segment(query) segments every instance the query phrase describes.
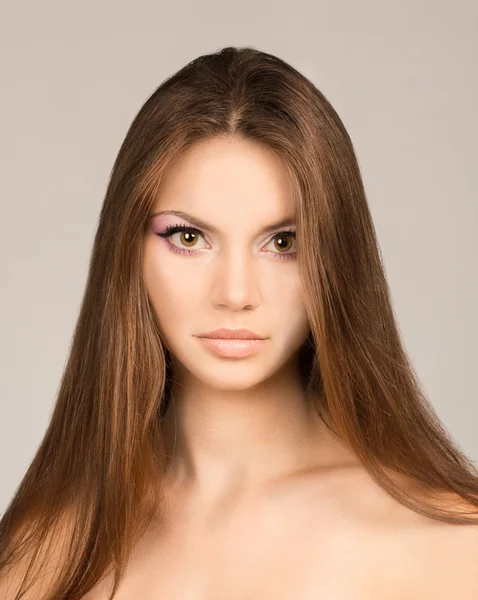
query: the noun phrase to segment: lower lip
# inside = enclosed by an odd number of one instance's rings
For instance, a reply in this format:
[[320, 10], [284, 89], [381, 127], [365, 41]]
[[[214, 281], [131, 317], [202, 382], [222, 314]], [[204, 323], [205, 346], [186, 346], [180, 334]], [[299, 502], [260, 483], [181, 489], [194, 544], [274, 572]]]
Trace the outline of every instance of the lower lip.
[[204, 344], [208, 348], [218, 355], [226, 357], [247, 357], [262, 348], [266, 340], [262, 339], [233, 339], [211, 338], [207, 338], [201, 337], [200, 339]]

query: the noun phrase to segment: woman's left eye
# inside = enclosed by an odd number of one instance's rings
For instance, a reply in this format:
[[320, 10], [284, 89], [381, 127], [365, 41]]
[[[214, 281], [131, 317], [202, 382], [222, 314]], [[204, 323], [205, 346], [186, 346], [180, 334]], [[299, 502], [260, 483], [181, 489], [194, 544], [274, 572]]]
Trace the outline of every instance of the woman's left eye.
[[[192, 255], [197, 254], [198, 250], [194, 250], [194, 239], [190, 240], [182, 239], [184, 234], [196, 236], [196, 240], [200, 235], [204, 240], [204, 234], [196, 228], [179, 225], [171, 225], [166, 227], [164, 231], [156, 234], [160, 237], [165, 238], [170, 248], [173, 252], [185, 255]], [[289, 252], [290, 248], [296, 243], [296, 233], [293, 229], [289, 231], [283, 231], [276, 233], [267, 245], [274, 244], [274, 248], [280, 251], [271, 251], [273, 258], [286, 259], [295, 258], [296, 254], [295, 247], [293, 252]], [[183, 246], [178, 246], [168, 240], [176, 233], [180, 233], [179, 238], [182, 244], [192, 242], [193, 245]], [[286, 240], [292, 239], [290, 243]]]
[[[284, 251], [277, 252], [273, 252], [274, 258], [294, 258], [296, 254], [295, 245], [296, 247], [296, 235], [295, 231], [283, 231], [274, 235], [270, 243], [274, 243], [274, 247]], [[288, 252], [291, 246], [295, 247], [293, 252]], [[287, 242], [287, 238], [291, 239], [291, 243]], [[282, 246], [282, 244], [288, 247]], [[278, 246], [279, 243], [281, 246]]]

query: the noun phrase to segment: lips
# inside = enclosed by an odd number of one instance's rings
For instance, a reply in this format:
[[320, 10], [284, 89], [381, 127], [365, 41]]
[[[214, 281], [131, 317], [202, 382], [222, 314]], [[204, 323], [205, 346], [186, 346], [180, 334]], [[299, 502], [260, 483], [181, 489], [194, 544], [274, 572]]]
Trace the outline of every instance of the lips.
[[201, 338], [197, 337], [203, 345], [215, 354], [222, 357], [235, 358], [244, 358], [256, 353], [264, 347], [266, 343], [267, 339], [244, 339], [232, 338], [228, 339], [222, 338], [211, 338], [205, 337]]
[[240, 339], [244, 340], [259, 339], [266, 339], [266, 337], [244, 328], [236, 329], [221, 328], [216, 330], [199, 334], [198, 333], [197, 337], [213, 339]]

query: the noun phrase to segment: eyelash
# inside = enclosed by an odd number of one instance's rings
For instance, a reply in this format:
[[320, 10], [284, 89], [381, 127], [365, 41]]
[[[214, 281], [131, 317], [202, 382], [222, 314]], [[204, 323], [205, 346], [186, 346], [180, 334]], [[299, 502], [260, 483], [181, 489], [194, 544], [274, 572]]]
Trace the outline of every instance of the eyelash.
[[[155, 234], [166, 240], [169, 246], [172, 251], [178, 254], [185, 255], [195, 255], [198, 251], [184, 248], [180, 248], [171, 243], [168, 238], [172, 236], [174, 233], [186, 231], [195, 233], [204, 237], [201, 231], [197, 228], [178, 225], [168, 225], [163, 232]], [[272, 252], [274, 258], [277, 258], [283, 260], [289, 260], [295, 258], [296, 252], [287, 254], [285, 253], [278, 253]], [[296, 239], [296, 234], [294, 230], [284, 230], [275, 234], [271, 240], [284, 234], [290, 236]]]

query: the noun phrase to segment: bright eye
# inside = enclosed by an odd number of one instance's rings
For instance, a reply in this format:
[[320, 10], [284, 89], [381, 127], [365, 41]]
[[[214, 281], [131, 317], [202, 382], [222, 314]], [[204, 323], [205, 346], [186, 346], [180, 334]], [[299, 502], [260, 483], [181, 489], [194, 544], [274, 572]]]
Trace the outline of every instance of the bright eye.
[[[296, 252], [296, 235], [295, 231], [283, 231], [274, 235], [274, 236], [269, 244], [273, 244], [274, 249], [273, 253], [278, 255], [279, 258], [287, 258], [294, 257]], [[275, 250], [279, 250], [276, 254]], [[291, 252], [291, 247], [293, 249]]]
[[181, 245], [187, 248], [196, 248], [197, 244], [198, 236], [203, 237], [201, 233], [198, 230], [189, 228], [174, 228], [174, 230], [169, 232], [168, 238], [170, 237], [174, 237], [174, 235], [179, 234], [178, 238]]
[[[164, 232], [160, 233], [157, 233], [158, 236], [166, 239], [172, 251], [185, 254], [194, 254], [194, 249], [197, 245], [196, 243], [199, 235], [204, 238], [202, 234], [197, 228], [187, 227], [180, 225], [171, 225], [166, 227]], [[170, 242], [168, 238], [173, 238], [175, 234], [179, 234], [179, 240], [180, 244], [179, 246]], [[193, 250], [189, 250], [190, 247]]]
[[[171, 225], [166, 227], [164, 232], [156, 234], [159, 236], [166, 239], [172, 251], [180, 254], [191, 255], [195, 254], [197, 250], [197, 241], [198, 237], [204, 238], [202, 232], [196, 228], [179, 225]], [[296, 236], [295, 231], [292, 230], [288, 231], [282, 231], [275, 234], [268, 244], [273, 244], [273, 250], [270, 252], [274, 258], [285, 259], [295, 258], [296, 254], [295, 250]], [[168, 240], [179, 233], [179, 245], [173, 244]], [[291, 253], [291, 247], [295, 247]]]

